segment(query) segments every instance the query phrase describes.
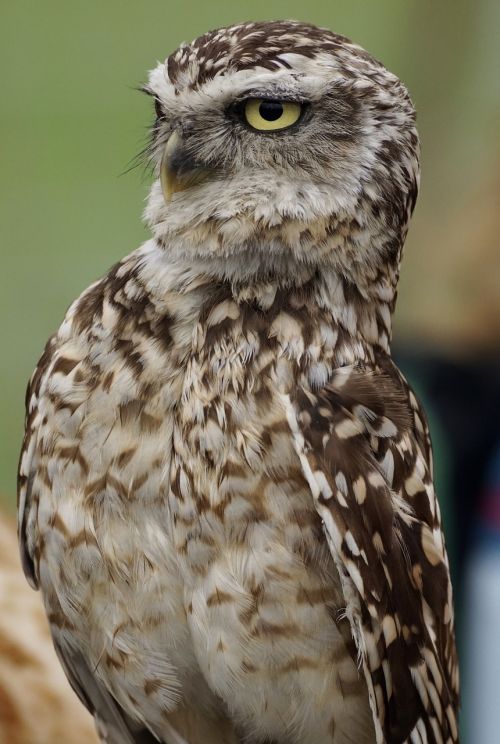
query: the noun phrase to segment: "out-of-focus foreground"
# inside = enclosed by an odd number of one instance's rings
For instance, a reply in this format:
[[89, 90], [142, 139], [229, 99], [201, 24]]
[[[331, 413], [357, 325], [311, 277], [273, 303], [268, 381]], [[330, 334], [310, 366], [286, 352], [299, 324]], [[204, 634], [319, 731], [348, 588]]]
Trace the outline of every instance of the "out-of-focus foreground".
[[[159, 0], [70, 3], [54, 0], [36, 4], [21, 0], [3, 7], [0, 34], [0, 73], [2, 80], [0, 215], [2, 266], [0, 273], [1, 333], [0, 486], [4, 510], [14, 512], [15, 474], [22, 433], [24, 389], [47, 337], [58, 325], [68, 304], [93, 280], [147, 237], [139, 218], [149, 181], [136, 169], [119, 177], [145, 142], [146, 129], [152, 120], [151, 101], [133, 90], [153, 66], [181, 43], [210, 28], [249, 18], [294, 17], [329, 27], [361, 43], [406, 82], [416, 106], [422, 143], [422, 189], [407, 241], [395, 321], [394, 354], [429, 409], [436, 454], [437, 481], [452, 564], [462, 661], [464, 725], [466, 744], [497, 744], [500, 714], [494, 700], [500, 679], [500, 651], [494, 636], [500, 615], [500, 549], [500, 433], [497, 421], [500, 410], [500, 79], [499, 0], [421, 0], [403, 3], [399, 0], [309, 0], [255, 0], [250, 7], [241, 0], [212, 3]], [[68, 743], [80, 706], [68, 688], [67, 718], [63, 718], [63, 698], [35, 694], [36, 668], [20, 662], [14, 673], [10, 656], [0, 645], [0, 718], [12, 729], [5, 741], [38, 744], [60, 737]], [[18, 571], [6, 590], [2, 581], [0, 627], [5, 638], [17, 639], [20, 660], [36, 655], [40, 598], [26, 586]], [[16, 572], [17, 551], [11, 535], [1, 536], [1, 571]], [[15, 723], [18, 710], [32, 710], [31, 733], [25, 734]], [[55, 662], [52, 671], [38, 675], [56, 688], [66, 684]], [[44, 716], [59, 728], [44, 739], [37, 727]], [[13, 609], [27, 606], [21, 622]]]
[[0, 516], [0, 744], [54, 744], [60, 742], [66, 744], [93, 744], [97, 739], [92, 719], [80, 703], [68, 684], [53, 648], [47, 622], [39, 596], [27, 584], [19, 564], [17, 542], [12, 521]]

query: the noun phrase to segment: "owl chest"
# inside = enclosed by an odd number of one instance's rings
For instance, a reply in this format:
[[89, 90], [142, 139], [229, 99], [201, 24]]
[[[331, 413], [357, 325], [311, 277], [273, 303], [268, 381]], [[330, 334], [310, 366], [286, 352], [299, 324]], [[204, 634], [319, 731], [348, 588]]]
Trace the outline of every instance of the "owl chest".
[[320, 311], [313, 318], [305, 312], [299, 317], [296, 308], [287, 308], [278, 313], [261, 313], [225, 300], [211, 309], [205, 324], [199, 323], [193, 338], [193, 346], [183, 373], [182, 388], [173, 418], [171, 476], [169, 501], [174, 544], [187, 575], [203, 574], [221, 554], [244, 552], [268, 557], [276, 562], [307, 564], [311, 551], [317, 557], [319, 539], [323, 545], [321, 526], [294, 444], [283, 397], [299, 385], [316, 385], [325, 383], [334, 364], [336, 337]]
[[311, 741], [322, 741], [330, 719], [322, 720], [338, 693], [331, 676], [332, 661], [350, 678], [356, 679], [356, 668], [346, 650], [344, 639], [334, 620], [344, 601], [333, 561], [323, 536], [322, 527], [298, 458], [283, 407], [281, 391], [292, 370], [292, 363], [254, 359], [250, 364], [235, 355], [233, 363], [220, 367], [209, 358], [188, 369], [182, 397], [174, 422], [171, 490], [169, 499], [173, 540], [183, 584], [187, 621], [195, 655], [205, 678], [236, 714], [244, 727], [262, 727], [262, 737], [274, 736], [286, 718], [291, 699], [306, 699], [319, 716]]
[[174, 420], [170, 503], [175, 546], [187, 571], [201, 575], [223, 553], [230, 551], [267, 553], [274, 540], [292, 554], [314, 549], [320, 527], [307, 483], [301, 469], [281, 399], [280, 380], [291, 374], [292, 362], [286, 362], [287, 371], [268, 364], [265, 370], [259, 357], [247, 363], [243, 355], [229, 355], [223, 360], [209, 355], [191, 360], [187, 370], [181, 402]]
[[231, 584], [243, 606], [256, 602], [251, 592], [265, 591], [269, 602], [279, 595], [295, 593], [298, 586], [321, 585], [336, 575], [310, 491], [295, 450], [282, 399], [282, 392], [294, 377], [293, 362], [287, 359], [272, 359], [264, 352], [248, 361], [247, 356], [227, 344], [224, 359], [210, 354], [193, 358], [188, 365], [181, 400], [174, 418], [170, 492], [169, 499], [173, 544], [187, 588], [201, 588], [209, 604], [218, 602], [221, 578], [224, 595]]

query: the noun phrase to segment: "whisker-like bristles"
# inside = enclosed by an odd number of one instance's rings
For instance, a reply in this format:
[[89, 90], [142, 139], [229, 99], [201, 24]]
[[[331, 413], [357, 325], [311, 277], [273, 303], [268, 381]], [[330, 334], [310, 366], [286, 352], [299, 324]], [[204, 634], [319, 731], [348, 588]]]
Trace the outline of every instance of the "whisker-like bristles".
[[150, 175], [153, 169], [153, 156], [156, 151], [156, 147], [153, 140], [155, 131], [154, 127], [148, 127], [148, 133], [146, 143], [141, 150], [132, 157], [128, 162], [124, 170], [118, 175], [123, 176], [138, 168], [142, 168], [142, 178]]
[[[156, 161], [158, 152], [161, 150], [165, 143], [160, 135], [161, 131], [161, 123], [164, 118], [162, 114], [158, 114], [157, 108], [157, 114], [153, 124], [147, 127], [147, 136], [146, 143], [140, 151], [130, 159], [125, 168], [119, 175], [125, 175], [138, 168], [142, 168], [142, 178], [151, 175]], [[152, 89], [146, 84], [142, 84], [132, 87], [132, 89], [153, 98], [156, 102], [156, 95]]]

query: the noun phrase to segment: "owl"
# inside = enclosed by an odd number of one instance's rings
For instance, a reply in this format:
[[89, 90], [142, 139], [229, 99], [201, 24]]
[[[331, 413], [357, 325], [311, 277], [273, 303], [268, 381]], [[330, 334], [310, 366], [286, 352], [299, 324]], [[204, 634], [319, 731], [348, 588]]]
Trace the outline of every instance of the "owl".
[[391, 358], [390, 339], [401, 253], [419, 184], [418, 143], [413, 105], [402, 83], [359, 46], [331, 31], [298, 22], [244, 23], [212, 31], [181, 47], [152, 71], [144, 91], [154, 98], [156, 116], [147, 153], [155, 174], [145, 214], [152, 237], [81, 294], [48, 344], [27, 389], [26, 431], [19, 473], [19, 533], [24, 570], [33, 587], [40, 587], [57, 654], [73, 689], [94, 716], [100, 738], [112, 744], [403, 744], [448, 744], [457, 742], [458, 679], [449, 570], [433, 482], [431, 449], [424, 411]]

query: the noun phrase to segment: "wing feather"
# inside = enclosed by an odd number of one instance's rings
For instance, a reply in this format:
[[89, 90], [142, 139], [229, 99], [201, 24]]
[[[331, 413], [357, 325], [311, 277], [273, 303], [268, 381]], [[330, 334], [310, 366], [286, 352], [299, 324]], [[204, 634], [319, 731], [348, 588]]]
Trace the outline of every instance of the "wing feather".
[[37, 468], [37, 457], [36, 453], [40, 390], [43, 379], [50, 365], [56, 340], [54, 335], [49, 340], [28, 384], [25, 399], [25, 433], [19, 461], [17, 489], [18, 536], [19, 540], [21, 560], [24, 572], [28, 581], [33, 588], [38, 589], [38, 580], [32, 554], [28, 545], [28, 527], [27, 523], [32, 505], [32, 494], [33, 484]]
[[430, 744], [457, 742], [458, 672], [454, 637], [451, 586], [438, 506], [433, 487], [431, 450], [424, 414], [396, 367], [386, 358], [371, 370], [351, 367], [338, 370], [326, 387], [316, 394], [300, 388], [285, 404], [296, 447], [342, 581], [348, 616], [368, 686], [378, 744], [417, 741], [422, 737]]

